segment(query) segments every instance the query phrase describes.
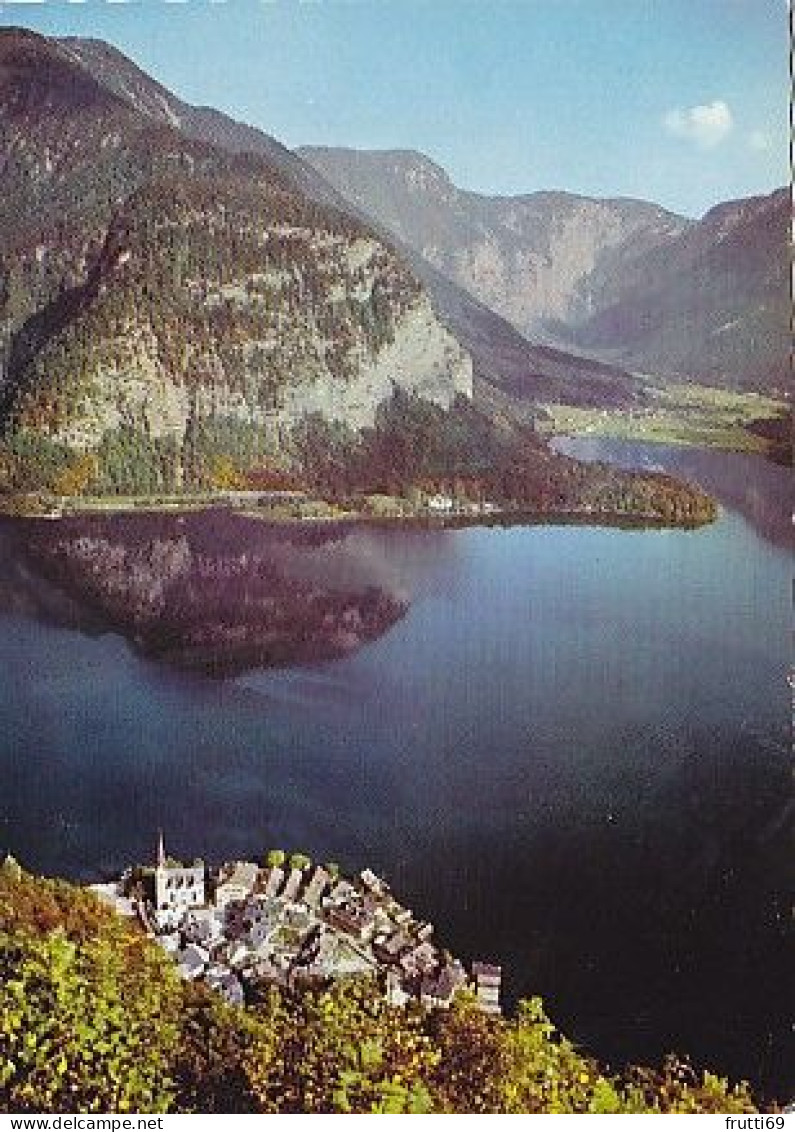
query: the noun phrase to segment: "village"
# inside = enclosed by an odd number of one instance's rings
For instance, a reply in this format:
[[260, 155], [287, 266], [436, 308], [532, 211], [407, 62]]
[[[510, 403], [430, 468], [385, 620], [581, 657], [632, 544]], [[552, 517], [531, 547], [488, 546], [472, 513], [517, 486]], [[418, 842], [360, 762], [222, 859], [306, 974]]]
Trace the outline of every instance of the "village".
[[501, 967], [482, 962], [473, 963], [469, 975], [461, 962], [435, 943], [433, 925], [418, 919], [395, 899], [386, 883], [367, 868], [351, 881], [341, 876], [336, 865], [313, 865], [305, 855], [271, 850], [263, 868], [250, 861], [233, 861], [212, 870], [199, 860], [188, 865], [167, 857], [161, 835], [154, 866], [129, 868], [117, 881], [89, 886], [96, 895], [124, 916], [138, 919], [144, 928], [174, 960], [183, 979], [203, 981], [232, 1004], [245, 1004], [263, 984], [290, 989], [341, 978], [370, 977], [378, 980], [389, 1003], [400, 1007], [413, 1000], [431, 1008], [448, 1007], [459, 990], [471, 987], [481, 1008], [489, 1014], [500, 1014]]

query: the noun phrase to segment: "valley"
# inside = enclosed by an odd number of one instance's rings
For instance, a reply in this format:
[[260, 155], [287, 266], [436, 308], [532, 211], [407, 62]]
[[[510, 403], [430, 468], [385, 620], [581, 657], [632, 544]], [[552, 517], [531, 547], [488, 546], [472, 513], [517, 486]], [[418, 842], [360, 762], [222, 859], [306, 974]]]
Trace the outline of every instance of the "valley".
[[[646, 403], [642, 407], [620, 410], [589, 408], [551, 403], [543, 406], [549, 418], [541, 425], [545, 435], [600, 436], [616, 439], [687, 445], [761, 454], [785, 463], [792, 461], [791, 428], [791, 410], [786, 402], [756, 393], [735, 391], [697, 384], [649, 380]], [[774, 427], [769, 430], [758, 426], [764, 423]]]
[[[455, 1], [394, 5], [260, 4], [136, 5], [31, 6], [26, 27], [0, 26], [0, 855], [0, 1033], [0, 1109], [130, 1110], [134, 1098], [158, 1111], [325, 1112], [747, 1111], [792, 1099], [791, 1018], [783, 988], [791, 971], [792, 478], [791, 201], [771, 158], [777, 134], [751, 68], [725, 100], [673, 110], [688, 83], [741, 57], [762, 23], [761, 8], [715, 18], [706, 0], [679, 6], [618, 3], [592, 25], [593, 5], [473, 3], [470, 22]], [[198, 851], [222, 865], [182, 864], [151, 846], [162, 829], [185, 863]], [[393, 37], [383, 30], [400, 5], [413, 14]]]

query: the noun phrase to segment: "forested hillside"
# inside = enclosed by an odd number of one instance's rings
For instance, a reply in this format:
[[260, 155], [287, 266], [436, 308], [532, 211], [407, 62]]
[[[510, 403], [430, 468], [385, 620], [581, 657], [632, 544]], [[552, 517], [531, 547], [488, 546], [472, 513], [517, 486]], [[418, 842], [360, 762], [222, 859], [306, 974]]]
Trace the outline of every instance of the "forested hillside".
[[8, 155], [0, 180], [0, 321], [5, 333], [5, 376], [2, 400], [5, 475], [12, 488], [58, 488], [60, 472], [97, 490], [150, 490], [169, 481], [177, 486], [212, 473], [197, 469], [202, 441], [247, 469], [267, 452], [289, 464], [288, 437], [294, 423], [312, 411], [357, 428], [373, 420], [376, 408], [399, 385], [448, 407], [458, 393], [471, 394], [471, 360], [438, 321], [420, 284], [395, 253], [360, 222], [307, 196], [284, 169], [258, 154], [232, 154], [146, 115], [92, 75], [61, 46], [29, 33], [8, 30], [0, 35], [0, 138]]
[[[152, 495], [253, 487], [287, 481], [336, 498], [365, 490], [405, 494], [420, 486], [543, 513], [596, 514], [689, 523], [713, 518], [714, 507], [699, 491], [659, 478], [589, 467], [555, 456], [535, 436], [530, 420], [509, 411], [507, 394], [555, 397], [571, 384], [565, 355], [490, 337], [494, 317], [434, 283], [434, 300], [407, 257], [355, 215], [333, 206], [334, 190], [320, 191], [318, 175], [264, 134], [258, 141], [239, 124], [185, 107], [121, 56], [103, 45], [51, 40], [17, 29], [0, 30], [0, 142], [7, 156], [0, 173], [0, 490], [8, 496]], [[589, 362], [582, 367], [606, 404], [638, 396], [634, 378]], [[501, 395], [487, 385], [495, 365], [503, 374]], [[469, 346], [478, 354], [478, 398], [475, 389]], [[463, 346], [447, 327], [467, 323]]]

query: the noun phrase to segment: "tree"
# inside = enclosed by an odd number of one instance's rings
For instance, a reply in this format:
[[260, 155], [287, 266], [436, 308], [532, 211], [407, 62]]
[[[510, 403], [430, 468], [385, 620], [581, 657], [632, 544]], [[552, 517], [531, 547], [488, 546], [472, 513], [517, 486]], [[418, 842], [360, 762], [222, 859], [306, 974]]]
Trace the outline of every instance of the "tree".
[[73, 942], [62, 929], [45, 936], [0, 934], [0, 1105], [8, 1111], [117, 1112], [162, 1111], [169, 1106], [173, 1091], [168, 1060], [178, 1033], [176, 1008], [180, 991], [177, 972], [150, 948], [138, 949], [137, 955], [104, 937], [88, 942]]
[[390, 1007], [376, 983], [368, 980], [339, 980], [323, 992], [308, 990], [290, 999], [273, 992], [257, 1012], [263, 1046], [254, 1048], [248, 1062], [249, 1079], [263, 1111], [318, 1113], [341, 1112], [426, 1112], [432, 1103], [424, 1080], [439, 1059], [427, 1034], [423, 1032], [424, 1015], [420, 1009]]

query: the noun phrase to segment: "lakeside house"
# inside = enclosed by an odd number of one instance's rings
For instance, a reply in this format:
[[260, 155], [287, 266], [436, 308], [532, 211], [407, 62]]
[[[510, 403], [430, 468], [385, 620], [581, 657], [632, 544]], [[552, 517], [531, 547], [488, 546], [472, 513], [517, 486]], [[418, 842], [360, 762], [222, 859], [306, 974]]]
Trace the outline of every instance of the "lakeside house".
[[428, 497], [426, 503], [427, 509], [433, 513], [442, 514], [450, 514], [454, 508], [454, 499], [449, 495], [441, 493], [437, 493]]
[[435, 944], [433, 924], [419, 920], [396, 900], [387, 884], [367, 868], [354, 879], [334, 876], [336, 869], [313, 866], [306, 858], [293, 857], [287, 870], [276, 864], [261, 868], [251, 861], [232, 861], [212, 870], [199, 861], [187, 866], [168, 857], [160, 834], [154, 867], [129, 869], [115, 883], [91, 886], [98, 896], [122, 914], [137, 916], [144, 928], [174, 960], [183, 979], [203, 981], [231, 1003], [242, 1003], [262, 982], [284, 987], [344, 977], [377, 976], [390, 1003], [403, 1004], [415, 999], [434, 1009], [448, 1006], [462, 987], [473, 987], [483, 1010], [499, 1014], [500, 967], [476, 962], [469, 978], [462, 963]]

